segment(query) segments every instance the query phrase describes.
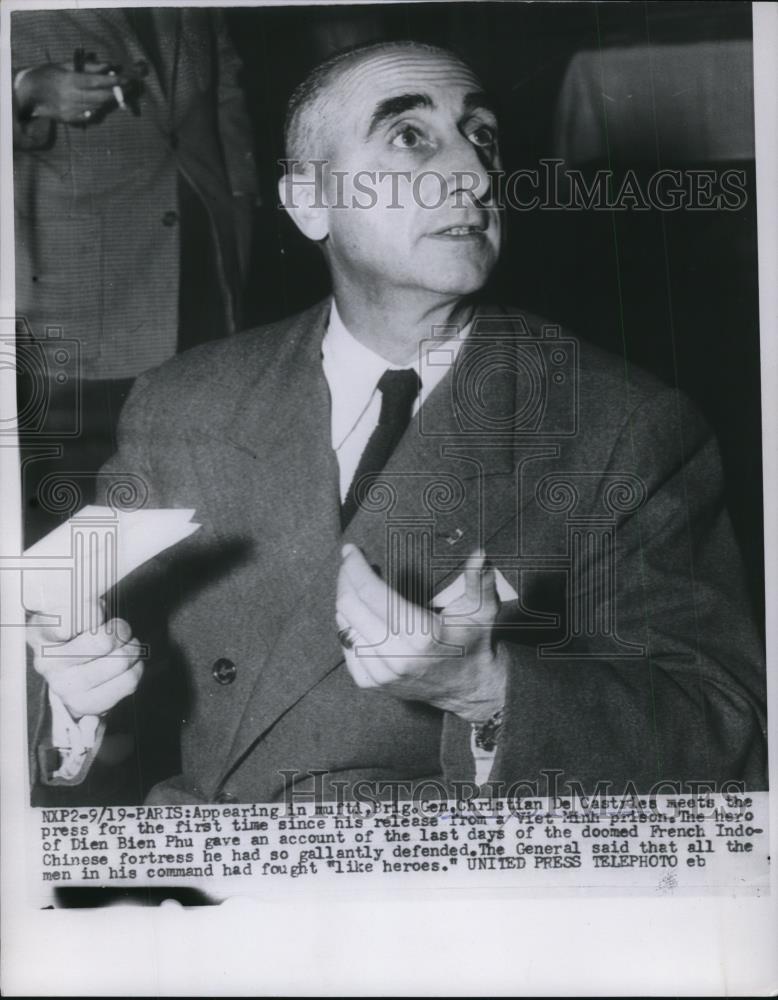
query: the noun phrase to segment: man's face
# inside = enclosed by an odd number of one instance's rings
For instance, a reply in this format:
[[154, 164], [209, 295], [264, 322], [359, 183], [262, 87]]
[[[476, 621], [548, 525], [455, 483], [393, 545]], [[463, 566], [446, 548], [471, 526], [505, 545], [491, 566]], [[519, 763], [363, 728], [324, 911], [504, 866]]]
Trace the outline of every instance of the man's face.
[[500, 168], [496, 119], [482, 88], [472, 72], [452, 57], [398, 48], [377, 54], [347, 69], [328, 90], [321, 130], [321, 156], [327, 160], [324, 176], [329, 231], [325, 247], [334, 276], [378, 292], [396, 289], [463, 295], [481, 288], [498, 258], [501, 233], [501, 217], [491, 198], [488, 171]]

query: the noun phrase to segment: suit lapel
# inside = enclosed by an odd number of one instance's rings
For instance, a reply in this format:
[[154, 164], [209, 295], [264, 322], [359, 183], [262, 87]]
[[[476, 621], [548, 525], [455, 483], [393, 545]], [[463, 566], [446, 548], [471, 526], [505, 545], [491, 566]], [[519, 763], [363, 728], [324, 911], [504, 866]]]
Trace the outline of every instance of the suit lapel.
[[[507, 365], [502, 375], [490, 378], [477, 408], [471, 406], [486, 357], [494, 351], [494, 320], [485, 335], [479, 331], [479, 313], [452, 369], [430, 395], [376, 482], [376, 503], [358, 510], [344, 538], [364, 549], [381, 568], [386, 564], [381, 551], [386, 551], [393, 526], [411, 528], [414, 524], [430, 532], [430, 554], [436, 569], [428, 587], [415, 588], [425, 603], [461, 571], [464, 560], [480, 547], [484, 549], [506, 520], [516, 516], [515, 439], [510, 429], [513, 417], [520, 409], [515, 372]], [[500, 338], [513, 336], [510, 328], [501, 327]], [[494, 430], [501, 427], [509, 428], [505, 433]]]
[[[329, 393], [321, 362], [321, 342], [330, 309], [327, 302], [312, 312], [281, 344], [271, 367], [256, 372], [237, 399], [233, 418], [218, 441], [210, 437], [192, 442], [192, 454], [217, 532], [225, 542], [243, 524], [258, 550], [251, 577], [243, 576], [232, 597], [235, 614], [231, 627], [242, 632], [249, 647], [255, 640], [258, 616], [269, 625], [270, 635], [277, 636], [242, 713], [234, 717], [231, 730], [224, 731], [224, 755], [232, 761], [246, 743], [253, 743], [262, 731], [328, 671], [340, 648], [332, 629], [333, 646], [328, 650], [312, 623], [334, 620], [334, 593], [341, 548], [337, 459], [331, 447]], [[246, 649], [247, 660], [256, 659], [256, 650]], [[216, 778], [219, 766], [208, 769]]]
[[182, 32], [181, 24], [182, 12], [181, 8], [153, 8], [149, 9], [156, 37], [159, 67], [151, 66], [161, 87], [162, 92], [167, 98], [167, 102], [171, 109], [175, 106], [175, 96]]
[[[270, 493], [275, 509], [255, 507], [255, 532], [267, 531], [271, 521], [273, 536], [286, 541], [287, 551], [278, 550], [273, 566], [287, 580], [288, 614], [235, 731], [224, 774], [233, 769], [261, 736], [314, 686], [344, 662], [335, 624], [335, 598], [341, 546], [348, 541], [359, 546], [382, 573], [423, 603], [461, 572], [463, 562], [479, 545], [486, 546], [508, 517], [515, 516], [515, 470], [510, 437], [497, 448], [491, 438], [463, 431], [457, 394], [468, 390], [463, 386], [476, 344], [473, 334], [464, 344], [455, 369], [443, 378], [410, 426], [371, 492], [375, 502], [357, 512], [344, 535], [340, 536], [336, 457], [330, 446], [329, 398], [321, 367], [320, 345], [328, 312], [324, 311], [299, 363], [293, 362], [286, 399], [279, 384], [262, 394], [282, 407], [288, 430], [264, 451], [249, 489], [257, 498]], [[515, 380], [495, 383], [487, 406], [493, 422], [516, 412]], [[256, 402], [231, 437], [244, 448], [262, 439], [263, 403]], [[410, 549], [422, 556], [415, 566], [408, 565], [409, 545], [396, 542], [413, 538]], [[406, 554], [392, 565], [392, 552], [400, 550]]]
[[338, 472], [336, 457], [331, 447], [329, 393], [321, 362], [321, 345], [329, 310], [328, 304], [313, 311], [310, 319], [283, 345], [272, 371], [258, 373], [258, 380], [238, 403], [235, 420], [227, 431], [226, 463], [237, 459], [244, 476], [238, 487], [243, 520], [248, 519], [252, 534], [270, 546], [265, 556], [272, 560], [273, 571], [285, 577], [284, 589], [296, 598], [307, 589], [313, 571], [329, 550], [339, 543]]

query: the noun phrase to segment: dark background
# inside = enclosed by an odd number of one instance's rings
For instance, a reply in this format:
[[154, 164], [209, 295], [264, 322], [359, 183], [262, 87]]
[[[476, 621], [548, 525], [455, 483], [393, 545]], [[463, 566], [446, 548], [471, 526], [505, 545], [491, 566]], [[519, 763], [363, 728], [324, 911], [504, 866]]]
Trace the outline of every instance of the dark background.
[[[760, 387], [755, 184], [753, 159], [722, 163], [675, 159], [664, 149], [662, 161], [643, 152], [608, 164], [617, 176], [630, 166], [643, 178], [659, 168], [735, 168], [747, 171], [747, 200], [743, 210], [694, 212], [508, 211], [506, 252], [489, 290], [494, 299], [547, 317], [677, 385], [695, 401], [719, 435], [725, 471], [728, 503], [746, 562], [753, 600], [761, 619], [764, 607], [763, 582]], [[248, 316], [252, 324], [291, 314], [320, 299], [329, 290], [326, 272], [317, 249], [302, 238], [277, 203], [276, 182], [283, 153], [282, 128], [286, 101], [294, 85], [321, 59], [349, 45], [384, 39], [412, 38], [454, 48], [471, 62], [500, 100], [503, 160], [506, 170], [537, 167], [539, 159], [554, 157], [553, 113], [567, 66], [577, 51], [634, 45], [671, 45], [702, 40], [751, 39], [751, 4], [709, 2], [477, 3], [324, 6], [228, 10], [228, 22], [244, 64], [244, 82], [254, 123], [264, 205], [258, 212]]]

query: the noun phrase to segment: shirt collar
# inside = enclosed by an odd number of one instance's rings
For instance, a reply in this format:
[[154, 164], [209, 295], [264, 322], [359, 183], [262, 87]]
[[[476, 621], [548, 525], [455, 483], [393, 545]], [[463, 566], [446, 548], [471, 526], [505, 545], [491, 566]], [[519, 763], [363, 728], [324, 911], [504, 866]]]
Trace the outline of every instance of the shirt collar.
[[328, 327], [322, 343], [322, 359], [324, 374], [329, 386], [331, 399], [331, 445], [336, 451], [349, 435], [368, 407], [376, 391], [379, 379], [386, 370], [413, 369], [419, 374], [422, 385], [414, 413], [420, 407], [452, 366], [470, 328], [470, 324], [457, 336], [422, 345], [422, 349], [414, 360], [404, 365], [393, 364], [357, 340], [343, 323], [333, 298]]

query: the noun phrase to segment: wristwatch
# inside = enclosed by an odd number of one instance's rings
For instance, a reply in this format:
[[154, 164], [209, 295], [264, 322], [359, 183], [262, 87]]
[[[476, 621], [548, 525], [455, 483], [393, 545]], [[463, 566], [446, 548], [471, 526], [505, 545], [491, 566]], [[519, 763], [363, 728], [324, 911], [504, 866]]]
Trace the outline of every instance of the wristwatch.
[[476, 747], [485, 751], [490, 752], [494, 751], [498, 743], [502, 727], [504, 714], [503, 709], [499, 709], [486, 722], [481, 724], [473, 723], [474, 738]]

